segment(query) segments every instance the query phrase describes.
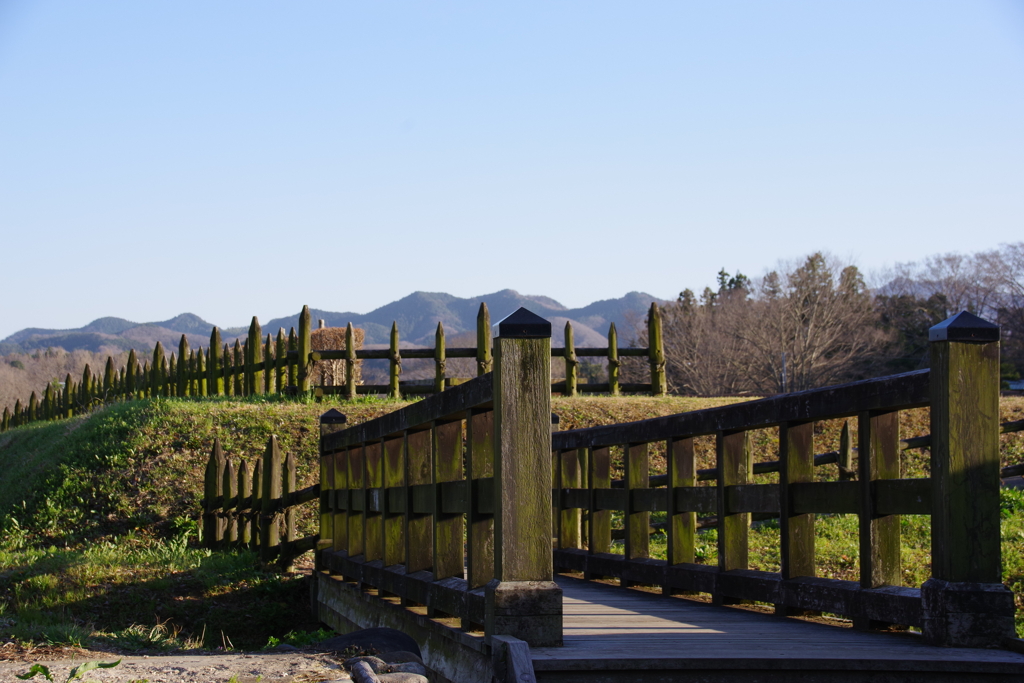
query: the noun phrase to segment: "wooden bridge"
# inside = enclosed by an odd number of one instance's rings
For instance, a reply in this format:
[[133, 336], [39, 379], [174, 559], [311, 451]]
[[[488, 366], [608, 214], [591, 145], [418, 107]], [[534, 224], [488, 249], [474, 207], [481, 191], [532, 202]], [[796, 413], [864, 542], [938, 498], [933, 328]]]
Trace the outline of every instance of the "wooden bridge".
[[[633, 423], [552, 433], [550, 403], [550, 324], [522, 308], [499, 325], [492, 372], [369, 422], [346, 429], [336, 410], [321, 419], [320, 545], [317, 554], [315, 605], [322, 620], [342, 632], [381, 625], [402, 629], [418, 639], [428, 666], [447, 681], [612, 681], [1021, 680], [1024, 673], [1022, 643], [1014, 637], [1014, 596], [1000, 581], [998, 327], [965, 312], [931, 329], [931, 369]], [[814, 514], [856, 513], [860, 520], [860, 581], [815, 578]], [[919, 588], [901, 586], [899, 515], [931, 517], [932, 576]], [[850, 463], [850, 440], [837, 453], [815, 454], [814, 422], [857, 416], [857, 480], [819, 481], [814, 467], [825, 462]], [[910, 445], [930, 448], [930, 479], [901, 479], [898, 412], [924, 406], [931, 407], [931, 434]], [[755, 513], [780, 518], [781, 572], [748, 569], [748, 528]], [[715, 567], [694, 562], [698, 512], [716, 516], [718, 561]], [[749, 434], [765, 427], [779, 429], [778, 461], [754, 463]], [[668, 561], [650, 559], [650, 514], [665, 512]], [[696, 470], [693, 439], [711, 434], [716, 441], [716, 468]], [[665, 444], [668, 474], [650, 475], [650, 445]], [[806, 617], [823, 613], [845, 617], [850, 628], [811, 622]], [[622, 517], [623, 552], [611, 552], [614, 518]], [[778, 483], [754, 484], [754, 473], [778, 472]], [[622, 480], [613, 481], [613, 456], [622, 454]]]

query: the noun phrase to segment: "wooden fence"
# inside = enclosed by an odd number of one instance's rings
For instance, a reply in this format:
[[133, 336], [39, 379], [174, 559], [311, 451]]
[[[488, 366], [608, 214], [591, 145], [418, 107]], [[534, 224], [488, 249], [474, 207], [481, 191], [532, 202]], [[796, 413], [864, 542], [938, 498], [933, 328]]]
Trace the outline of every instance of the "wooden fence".
[[[1014, 596], [1000, 581], [999, 432], [1021, 430], [1023, 423], [998, 424], [999, 328], [965, 312], [931, 329], [931, 367], [927, 370], [637, 422], [549, 433], [548, 353], [539, 323], [520, 338], [512, 325], [497, 338], [494, 372], [373, 421], [323, 437], [321, 449], [321, 539], [318, 570], [424, 607], [430, 615], [458, 617], [466, 630], [484, 623], [486, 635], [512, 635], [537, 646], [560, 642], [560, 599], [553, 571], [579, 571], [587, 578], [618, 577], [623, 584], [654, 585], [668, 593], [707, 592], [718, 605], [750, 600], [773, 604], [783, 614], [821, 611], [850, 616], [856, 627], [917, 626], [932, 644], [997, 647], [1014, 634]], [[859, 582], [815, 577], [815, 513], [859, 515]], [[899, 515], [931, 516], [932, 576], [919, 588], [902, 586]], [[748, 530], [752, 513], [780, 518], [780, 573], [748, 570]], [[814, 428], [816, 421], [857, 416], [857, 471], [853, 473], [851, 434], [838, 452], [815, 455]], [[716, 515], [718, 566], [695, 563], [697, 514]], [[899, 410], [930, 406], [931, 435], [900, 442]], [[930, 447], [930, 478], [901, 479], [900, 449]], [[778, 461], [753, 463], [750, 430], [778, 428]], [[667, 514], [668, 560], [650, 558], [649, 519], [658, 510]], [[716, 440], [716, 468], [702, 471], [695, 469], [694, 438], [711, 434]], [[649, 447], [658, 442], [667, 446], [668, 474], [651, 477]], [[836, 481], [817, 481], [815, 467], [829, 462], [843, 464], [848, 475]], [[622, 513], [623, 552], [613, 552], [613, 512]], [[622, 449], [624, 479], [616, 485], [612, 476], [612, 448]], [[754, 473], [778, 472], [778, 484], [754, 484]], [[552, 528], [557, 550], [552, 550], [547, 530]]]
[[[459, 381], [446, 376], [448, 358], [476, 358], [478, 377], [490, 371], [492, 363], [490, 316], [485, 302], [481, 304], [477, 320], [477, 347], [447, 348], [442, 323], [438, 324], [434, 349], [400, 349], [397, 323], [392, 326], [389, 349], [360, 349], [351, 323], [347, 326], [345, 349], [311, 350], [311, 316], [308, 306], [304, 306], [298, 320], [298, 333], [293, 326], [287, 335], [281, 327], [276, 337], [264, 335], [257, 318], [253, 317], [246, 340], [236, 339], [233, 345], [222, 342], [220, 329], [213, 327], [208, 348], [192, 349], [183, 334], [176, 353], [167, 354], [161, 343], [156, 344], [151, 359], [140, 360], [134, 350], [130, 352], [126, 365], [117, 370], [109, 356], [102, 376], [86, 366], [78, 382], [68, 374], [62, 386], [48, 385], [38, 396], [35, 391], [26, 403], [4, 408], [0, 432], [39, 420], [54, 420], [84, 413], [104, 403], [141, 398], [183, 396], [245, 396], [263, 394], [335, 394], [351, 399], [360, 394], [385, 394], [391, 398], [439, 392]], [[566, 322], [564, 346], [549, 349], [552, 356], [563, 359], [566, 380], [551, 384], [551, 391], [573, 397], [581, 392], [666, 394], [667, 389], [661, 329], [661, 313], [656, 303], [652, 303], [648, 316], [649, 348], [619, 348], [614, 322], [609, 328], [608, 347], [576, 348], [571, 324]], [[402, 360], [411, 358], [434, 359], [435, 381], [426, 385], [401, 382]], [[360, 360], [382, 359], [389, 361], [389, 383], [385, 385], [357, 385], [356, 368]], [[313, 367], [318, 361], [345, 360], [345, 385], [321, 387], [313, 386]], [[650, 383], [626, 383], [619, 380], [622, 357], [646, 357], [650, 370]], [[606, 357], [608, 381], [604, 383], [581, 383], [579, 377], [580, 357]]]
[[276, 436], [270, 436], [262, 456], [253, 460], [251, 472], [248, 463], [241, 459], [237, 463], [223, 453], [219, 439], [215, 440], [206, 468], [203, 505], [203, 544], [210, 548], [250, 548], [258, 552], [263, 563], [275, 561], [283, 568], [288, 568], [297, 555], [316, 548], [319, 536], [296, 539], [296, 507], [320, 498], [319, 484], [296, 491], [296, 462], [291, 452], [283, 458]]

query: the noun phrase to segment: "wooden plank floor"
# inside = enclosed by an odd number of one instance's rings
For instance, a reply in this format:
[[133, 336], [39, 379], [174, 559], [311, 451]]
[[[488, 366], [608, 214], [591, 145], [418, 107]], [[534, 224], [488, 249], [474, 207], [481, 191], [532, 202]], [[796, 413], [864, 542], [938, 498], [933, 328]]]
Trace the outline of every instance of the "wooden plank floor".
[[904, 634], [866, 633], [843, 628], [643, 592], [562, 576], [556, 578], [564, 593], [564, 648], [530, 648], [536, 671], [568, 669], [619, 669], [643, 663], [641, 667], [680, 668], [737, 666], [748, 669], [786, 662], [797, 668], [832, 668], [839, 665], [869, 670], [910, 668], [922, 670], [1014, 672], [1024, 674], [1024, 656], [1010, 651], [931, 647], [923, 643], [917, 635]]

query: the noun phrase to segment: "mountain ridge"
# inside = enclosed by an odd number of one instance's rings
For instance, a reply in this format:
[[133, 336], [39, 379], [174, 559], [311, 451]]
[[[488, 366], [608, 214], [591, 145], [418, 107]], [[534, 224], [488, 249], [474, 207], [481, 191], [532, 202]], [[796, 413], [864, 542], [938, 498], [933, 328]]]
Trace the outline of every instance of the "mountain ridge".
[[[388, 344], [392, 322], [397, 323], [402, 342], [432, 347], [438, 321], [443, 324], [448, 338], [475, 331], [477, 313], [481, 302], [487, 303], [493, 325], [522, 305], [553, 322], [553, 344], [562, 345], [565, 321], [572, 321], [577, 345], [590, 346], [604, 344], [609, 324], [615, 323], [622, 343], [627, 342], [637, 321], [642, 321], [651, 302], [664, 303], [661, 299], [642, 292], [630, 292], [616, 299], [599, 300], [578, 308], [569, 308], [547, 296], [521, 294], [511, 288], [488, 294], [464, 298], [441, 292], [415, 292], [367, 313], [339, 312], [311, 308], [314, 329], [322, 319], [327, 327], [344, 327], [348, 322], [365, 330], [368, 347]], [[141, 323], [110, 316], [97, 319], [80, 328], [64, 329], [30, 328], [20, 330], [0, 341], [0, 354], [25, 353], [49, 347], [60, 347], [70, 352], [75, 349], [125, 351], [134, 347], [137, 351], [150, 351], [158, 340], [171, 352], [183, 333], [192, 346], [207, 345], [213, 324], [192, 313], [183, 313], [163, 321]], [[297, 327], [297, 313], [260, 323], [264, 333], [276, 334], [277, 329]], [[225, 343], [246, 334], [247, 327], [220, 328]]]

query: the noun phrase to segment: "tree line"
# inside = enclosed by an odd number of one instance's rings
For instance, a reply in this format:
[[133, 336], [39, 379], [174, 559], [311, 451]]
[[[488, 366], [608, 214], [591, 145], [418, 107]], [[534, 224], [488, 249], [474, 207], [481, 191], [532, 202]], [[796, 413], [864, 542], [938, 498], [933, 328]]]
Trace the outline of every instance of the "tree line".
[[[928, 367], [928, 328], [965, 309], [1002, 326], [1002, 379], [1017, 379], [1024, 370], [1024, 241], [973, 254], [949, 253], [899, 265], [875, 276], [876, 286], [869, 287], [857, 266], [820, 251], [794, 263], [782, 264], [757, 278], [719, 271], [716, 287], [706, 287], [699, 295], [688, 288], [662, 309], [666, 367], [671, 392], [694, 395], [771, 394], [805, 389]], [[635, 337], [638, 345], [647, 344], [642, 326]]]

